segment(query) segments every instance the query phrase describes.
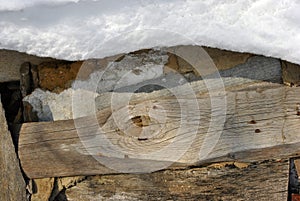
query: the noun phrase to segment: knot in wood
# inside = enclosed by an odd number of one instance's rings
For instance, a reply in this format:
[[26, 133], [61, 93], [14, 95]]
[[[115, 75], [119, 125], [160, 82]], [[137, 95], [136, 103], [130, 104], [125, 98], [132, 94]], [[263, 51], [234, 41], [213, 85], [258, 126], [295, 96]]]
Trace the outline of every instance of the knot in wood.
[[140, 115], [142, 116], [136, 116], [132, 118], [131, 119], [134, 124], [139, 127], [144, 127], [149, 126], [151, 121], [150, 116], [144, 115]]

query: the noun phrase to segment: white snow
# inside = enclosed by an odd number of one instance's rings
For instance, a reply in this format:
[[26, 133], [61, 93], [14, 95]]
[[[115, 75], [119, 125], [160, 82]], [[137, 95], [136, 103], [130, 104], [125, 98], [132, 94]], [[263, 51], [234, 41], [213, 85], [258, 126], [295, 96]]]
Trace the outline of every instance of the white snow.
[[8, 11], [21, 10], [25, 8], [30, 7], [37, 5], [57, 5], [66, 3], [71, 2], [77, 2], [80, 0], [8, 0], [0, 0], [0, 11]]
[[45, 0], [0, 0], [0, 48], [13, 49], [33, 54], [73, 60], [77, 59], [98, 58], [124, 52], [128, 52], [144, 48], [190, 44], [202, 45], [243, 52], [248, 52], [285, 59], [300, 64], [300, 0], [208, 0], [204, 1], [186, 0], [132, 0], [128, 1], [106, 0]]

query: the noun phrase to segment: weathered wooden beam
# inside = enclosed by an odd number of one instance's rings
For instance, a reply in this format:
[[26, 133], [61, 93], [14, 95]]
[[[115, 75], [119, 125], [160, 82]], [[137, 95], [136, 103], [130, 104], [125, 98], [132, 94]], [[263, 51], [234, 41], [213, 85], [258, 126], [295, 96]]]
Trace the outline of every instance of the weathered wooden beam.
[[16, 200], [21, 201], [27, 201], [26, 194], [25, 182], [20, 168], [19, 161], [15, 152], [15, 148], [13, 144], [12, 137], [8, 129], [3, 107], [2, 109], [2, 104], [0, 101], [0, 190], [0, 200], [7, 201], [12, 201]]
[[[254, 84], [232, 89], [226, 92], [226, 115], [221, 112], [223, 108], [219, 105], [212, 109], [212, 97], [216, 103], [222, 102], [223, 96], [216, 92], [209, 94], [196, 92], [196, 99], [198, 103], [198, 108], [189, 108], [192, 110], [183, 112], [181, 106], [189, 104], [192, 98], [187, 95], [178, 99], [174, 96], [161, 96], [161, 98], [145, 94], [141, 100], [136, 100], [127, 107], [116, 107], [111, 114], [111, 108], [102, 109], [97, 115], [97, 121], [92, 117], [86, 117], [75, 120], [77, 130], [74, 124], [74, 120], [32, 123], [23, 124], [20, 132], [19, 147], [19, 155], [23, 169], [29, 178], [36, 178], [62, 176], [106, 174], [115, 173], [119, 171], [132, 172], [145, 172], [163, 168], [170, 168], [170, 165], [183, 167], [221, 161], [235, 161], [248, 162], [268, 159], [285, 158], [296, 156], [300, 153], [300, 117], [299, 112], [300, 88], [292, 88], [276, 84]], [[113, 94], [120, 99], [125, 95], [123, 94]], [[116, 151], [113, 147], [119, 147], [123, 151]], [[148, 155], [156, 151], [160, 154]], [[194, 126], [200, 122], [199, 128]], [[187, 115], [183, 119], [181, 115]], [[165, 147], [171, 148], [165, 151]], [[98, 131], [101, 126], [102, 132]]]
[[246, 167], [240, 168], [233, 164], [228, 163], [223, 166], [213, 166], [198, 168], [194, 168], [186, 170], [162, 171], [150, 174], [126, 174], [97, 176], [89, 177], [75, 186], [65, 190], [58, 197], [67, 198], [67, 200], [77, 200], [79, 196], [81, 201], [100, 200], [192, 200], [208, 200], [212, 201], [227, 200], [239, 200], [250, 201], [254, 200], [265, 201], [278, 201], [287, 200], [288, 196], [288, 185], [289, 167], [288, 160], [282, 160], [280, 161], [265, 161], [262, 163], [250, 164]]

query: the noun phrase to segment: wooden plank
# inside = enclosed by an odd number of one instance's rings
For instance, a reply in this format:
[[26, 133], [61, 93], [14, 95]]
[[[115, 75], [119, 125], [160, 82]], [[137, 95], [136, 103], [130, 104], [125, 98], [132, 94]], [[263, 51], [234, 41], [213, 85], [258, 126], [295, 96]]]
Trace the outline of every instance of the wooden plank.
[[7, 126], [6, 120], [2, 106], [2, 104], [0, 101], [0, 200], [7, 201], [23, 201], [27, 200], [26, 197], [26, 193], [25, 182], [22, 174], [17, 156], [15, 152], [15, 148], [13, 144], [12, 138]]
[[[163, 96], [159, 97], [143, 94], [143, 99], [133, 101], [129, 107], [114, 108], [114, 113], [110, 112], [110, 107], [101, 110], [97, 115], [98, 122], [92, 117], [87, 117], [76, 119], [77, 129], [75, 128], [73, 120], [50, 122], [44, 122], [23, 124], [20, 132], [19, 147], [19, 155], [23, 169], [29, 178], [36, 178], [62, 176], [106, 174], [120, 172], [150, 172], [162, 168], [183, 167], [222, 161], [235, 161], [248, 162], [260, 160], [297, 156], [300, 152], [299, 124], [300, 118], [299, 114], [300, 88], [294, 88], [273, 84], [256, 84], [243, 86], [226, 92], [226, 116], [222, 116], [221, 107], [214, 108], [215, 113], [211, 112], [211, 96], [218, 103], [222, 101], [222, 96], [217, 92], [209, 94], [205, 93], [196, 93], [199, 108], [193, 108], [183, 115], [188, 115], [188, 122], [181, 118], [182, 112], [180, 106], [189, 105], [192, 98], [186, 95], [180, 100], [173, 96]], [[157, 120], [148, 117], [146, 108], [151, 110]], [[123, 152], [115, 151], [114, 147], [122, 148]], [[105, 139], [115, 146], [108, 146]], [[200, 122], [199, 129], [193, 126]], [[125, 95], [120, 93], [119, 101]], [[152, 132], [159, 130], [153, 137]], [[102, 132], [98, 130], [100, 124]], [[126, 113], [128, 108], [131, 114]], [[159, 120], [160, 116], [166, 119]], [[147, 153], [160, 153], [151, 155]], [[216, 135], [220, 130], [220, 136]], [[195, 132], [195, 137], [191, 134]]]
[[227, 200], [233, 200], [238, 201], [242, 200], [277, 201], [287, 200], [288, 194], [288, 183], [289, 167], [288, 160], [283, 160], [279, 161], [266, 161], [262, 163], [251, 164], [247, 167], [243, 168], [239, 168], [232, 164], [227, 163], [225, 166], [214, 166], [171, 171], [169, 170], [148, 174], [130, 174], [110, 175], [89, 177], [84, 181], [79, 183], [75, 186], [65, 190], [57, 197], [67, 198], [67, 200], [78, 200], [79, 196], [81, 201], [112, 200], [208, 200], [212, 201]]

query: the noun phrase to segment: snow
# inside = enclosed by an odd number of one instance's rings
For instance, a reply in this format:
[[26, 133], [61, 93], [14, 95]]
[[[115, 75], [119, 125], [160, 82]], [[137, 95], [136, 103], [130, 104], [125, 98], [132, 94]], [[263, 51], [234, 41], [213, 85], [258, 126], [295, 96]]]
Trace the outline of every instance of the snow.
[[9, 0], [11, 1], [4, 0], [0, 0], [0, 11], [7, 11], [20, 10], [25, 8], [30, 7], [37, 5], [56, 5], [63, 4], [69, 2], [77, 2], [80, 0]]
[[153, 47], [195, 44], [242, 52], [249, 52], [283, 59], [300, 64], [300, 1], [296, 0], [208, 0], [204, 1], [186, 0], [132, 0], [128, 1], [106, 0], [45, 0], [0, 0], [0, 48], [12, 49], [42, 56], [49, 56], [64, 59], [74, 60], [92, 58], [99, 58], [116, 54], [128, 52], [140, 49]]

